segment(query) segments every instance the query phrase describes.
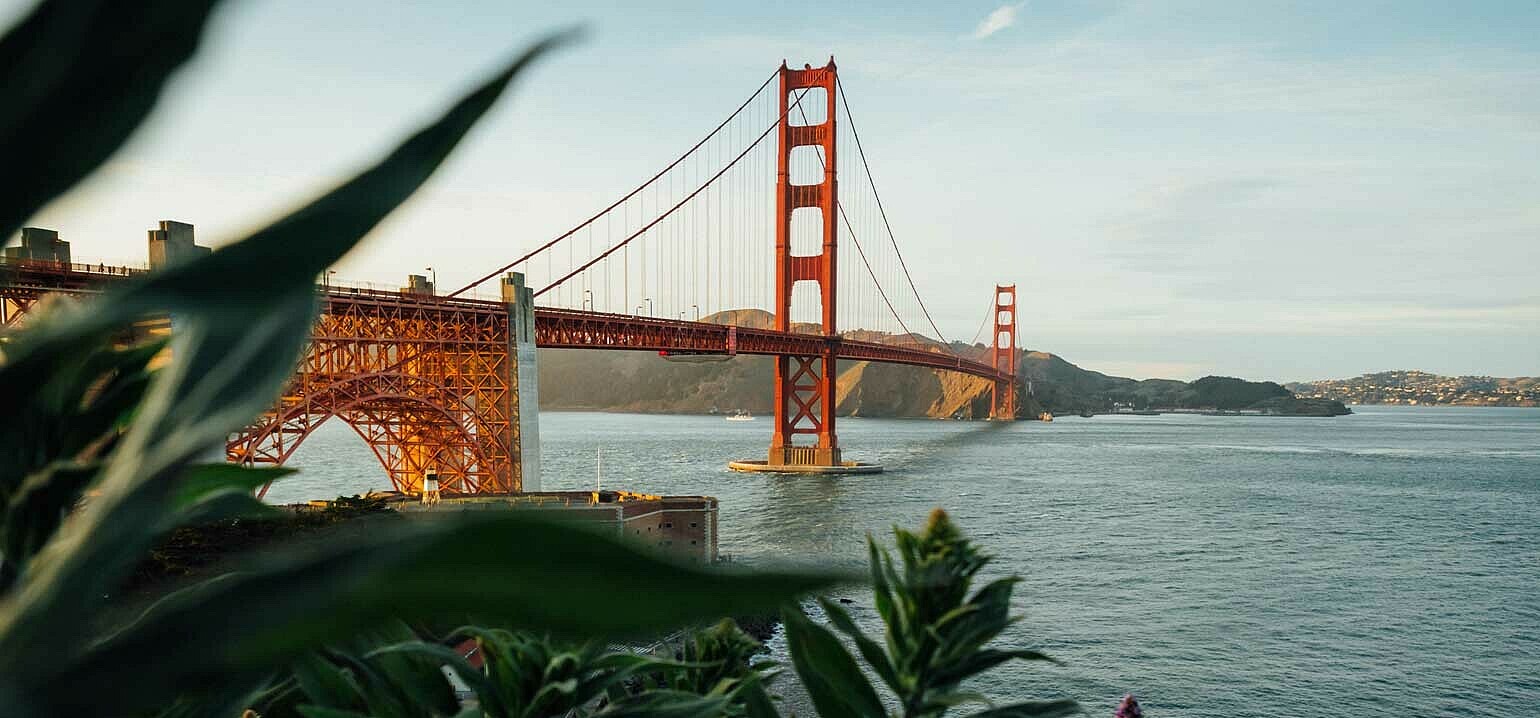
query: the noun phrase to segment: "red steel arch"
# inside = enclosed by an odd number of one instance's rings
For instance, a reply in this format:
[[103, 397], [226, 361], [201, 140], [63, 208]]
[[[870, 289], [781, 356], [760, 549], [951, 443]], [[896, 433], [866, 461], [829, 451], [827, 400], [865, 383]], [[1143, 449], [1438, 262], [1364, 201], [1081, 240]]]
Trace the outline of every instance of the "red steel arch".
[[425, 378], [397, 372], [383, 372], [341, 378], [312, 388], [302, 396], [288, 395], [278, 408], [232, 437], [227, 444], [227, 459], [238, 464], [284, 464], [312, 432], [333, 417], [341, 418], [363, 439], [379, 459], [397, 491], [418, 490], [424, 470], [431, 466], [439, 473], [442, 490], [451, 493], [474, 493], [495, 482], [497, 448], [492, 428], [450, 388]]
[[339, 287], [323, 288], [323, 305], [304, 356], [291, 383], [274, 407], [252, 424], [229, 438], [225, 449], [228, 461], [250, 464], [283, 464], [313, 431], [335, 415], [351, 426], [373, 450], [398, 490], [418, 490], [426, 468], [436, 469], [442, 490], [451, 493], [520, 491], [524, 486], [512, 447], [517, 396], [508, 307], [500, 302], [450, 299], [430, 295]]

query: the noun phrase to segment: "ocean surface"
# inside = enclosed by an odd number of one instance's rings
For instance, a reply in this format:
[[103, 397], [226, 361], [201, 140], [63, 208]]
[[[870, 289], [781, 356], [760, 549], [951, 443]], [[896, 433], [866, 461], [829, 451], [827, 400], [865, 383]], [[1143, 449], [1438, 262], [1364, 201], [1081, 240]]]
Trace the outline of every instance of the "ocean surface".
[[[594, 486], [596, 454], [603, 453], [603, 486], [668, 494], [711, 494], [721, 499], [720, 551], [750, 563], [790, 558], [864, 567], [867, 531], [887, 540], [892, 525], [920, 526], [931, 507], [943, 506], [997, 558], [990, 573], [1023, 575], [1014, 606], [1024, 617], [1003, 642], [1047, 651], [1065, 665], [1021, 664], [998, 669], [972, 686], [997, 700], [1069, 696], [1082, 702], [1090, 716], [1109, 716], [1122, 693], [1135, 693], [1152, 718], [1214, 716], [1540, 716], [1540, 409], [1356, 407], [1357, 415], [1327, 419], [1188, 416], [1064, 418], [1007, 425], [917, 420], [841, 419], [838, 429], [848, 457], [886, 465], [882, 475], [830, 479], [731, 473], [723, 465], [728, 458], [763, 458], [770, 421], [727, 422], [717, 417], [545, 412], [540, 419], [546, 489], [585, 489]], [[383, 471], [360, 439], [337, 421], [312, 435], [291, 462], [303, 472], [275, 486], [268, 498], [285, 501], [387, 488]], [[851, 589], [854, 613], [869, 629], [879, 626], [869, 595]], [[802, 715], [805, 698], [788, 689], [788, 703]]]

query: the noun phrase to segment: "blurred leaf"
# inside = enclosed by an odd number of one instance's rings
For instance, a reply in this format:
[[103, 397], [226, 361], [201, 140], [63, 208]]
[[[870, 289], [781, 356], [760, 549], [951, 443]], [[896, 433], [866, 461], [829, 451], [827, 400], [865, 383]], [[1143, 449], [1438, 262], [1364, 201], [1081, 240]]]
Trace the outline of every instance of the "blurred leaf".
[[297, 710], [306, 718], [375, 718], [369, 714], [345, 710], [307, 705], [301, 705]]
[[175, 513], [166, 513], [160, 525], [161, 532], [168, 531], [181, 526], [201, 525], [234, 518], [267, 518], [283, 515], [283, 510], [264, 503], [253, 495], [254, 489], [284, 476], [295, 473], [294, 469], [275, 467], [254, 468], [230, 464], [206, 464], [188, 467], [177, 480], [177, 492], [173, 499]]
[[154, 107], [171, 73], [194, 55], [215, 0], [150, 0], [128, 3], [111, 0], [44, 0], [0, 40], [0, 87], [5, 87], [5, 103], [0, 106], [0, 165], [15, 170], [25, 168], [25, 181], [10, 182], [0, 197], [0, 237], [8, 237], [34, 212], [81, 180], [114, 153]]
[[699, 695], [723, 696], [729, 701], [722, 715], [760, 718], [779, 716], [765, 685], [779, 673], [775, 661], [755, 660], [756, 655], [764, 650], [762, 644], [742, 631], [733, 619], [723, 619], [710, 627], [693, 631], [676, 652], [681, 662], [671, 664], [656, 677], [656, 682], [674, 689]]
[[[460, 612], [506, 621], [508, 625], [579, 635], [639, 634], [730, 613], [760, 611], [833, 584], [842, 577], [831, 573], [765, 570], [742, 575], [669, 562], [615, 537], [536, 517], [524, 511], [394, 523], [390, 532], [370, 531], [331, 540], [307, 556], [268, 557], [250, 568], [168, 596], [135, 623], [93, 647], [77, 662], [44, 666], [53, 670], [41, 680], [65, 713], [83, 708], [71, 702], [84, 699], [136, 706], [178, 685], [219, 685], [289, 661], [313, 646], [345, 637], [391, 617], [411, 620]], [[100, 686], [88, 698], [69, 688], [85, 679]]]
[[8, 378], [27, 385], [15, 387], [16, 401], [5, 405], [12, 423], [0, 435], [0, 506], [4, 506], [24, 478], [52, 463], [92, 460], [82, 454], [91, 448], [103, 449], [141, 401], [149, 383], [148, 363], [166, 344], [162, 341], [145, 342], [121, 349], [112, 349], [106, 334], [83, 341], [36, 376]]
[[993, 705], [991, 701], [981, 693], [974, 691], [951, 691], [928, 696], [923, 710], [930, 711], [941, 712], [948, 708], [970, 703], [974, 703], [989, 706]]
[[309, 653], [299, 658], [291, 668], [292, 674], [309, 703], [316, 707], [342, 709], [349, 709], [357, 705], [358, 687], [345, 672], [317, 653]]
[[25, 569], [27, 562], [55, 532], [67, 513], [73, 509], [84, 491], [95, 479], [101, 467], [96, 464], [83, 465], [55, 463], [32, 475], [23, 482], [6, 508], [0, 528], [0, 591], [5, 590]]
[[832, 633], [811, 621], [797, 607], [783, 610], [783, 619], [790, 653], [796, 670], [820, 714], [826, 716], [852, 716], [866, 718], [880, 718], [887, 715], [874, 690], [853, 659]]
[[666, 690], [653, 690], [615, 703], [594, 714], [594, 718], [716, 718], [722, 715], [727, 702], [723, 697], [704, 697], [682, 691]]
[[[521, 68], [560, 37], [537, 44], [378, 164], [326, 196], [236, 245], [107, 292], [88, 307], [32, 324], [10, 337], [0, 374], [0, 406], [32, 405], [39, 381], [73, 352], [90, 351], [112, 330], [142, 316], [169, 313], [179, 317], [171, 363], [154, 382], [137, 421], [119, 443], [106, 468], [98, 498], [70, 519], [35, 559], [33, 577], [0, 603], [0, 695], [12, 684], [52, 692], [50, 699], [73, 700], [66, 685], [50, 685], [36, 679], [71, 664], [70, 652], [85, 647], [86, 616], [147, 550], [159, 523], [151, 519], [168, 509], [179, 468], [264, 410], [286, 382], [309, 332], [315, 309], [313, 278], [422, 184]], [[246, 607], [224, 606], [225, 613], [199, 616], [216, 624], [251, 613]], [[52, 659], [41, 664], [27, 657], [47, 652]], [[479, 568], [496, 570], [490, 561]]]
[[972, 714], [972, 718], [1057, 718], [1081, 713], [1081, 707], [1073, 700], [1055, 700], [1053, 701], [1032, 701], [1003, 706]]
[[186, 510], [212, 495], [232, 490], [248, 493], [277, 479], [296, 473], [296, 469], [280, 467], [247, 467], [226, 463], [194, 465], [185, 470], [179, 482], [174, 500], [177, 508]]
[[418, 641], [410, 641], [382, 647], [374, 650], [367, 656], [372, 658], [392, 653], [402, 653], [436, 661], [454, 672], [473, 692], [480, 694], [486, 690], [486, 678], [482, 672], [472, 667], [462, 655], [446, 646]]

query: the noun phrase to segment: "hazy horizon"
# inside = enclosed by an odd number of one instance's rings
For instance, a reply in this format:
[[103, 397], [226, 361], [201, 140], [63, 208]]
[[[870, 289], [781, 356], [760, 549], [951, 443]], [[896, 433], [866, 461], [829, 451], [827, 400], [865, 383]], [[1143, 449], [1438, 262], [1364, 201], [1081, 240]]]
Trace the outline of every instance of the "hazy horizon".
[[[1302, 3], [990, 2], [940, 6], [738, 7], [674, 3], [644, 9], [575, 2], [552, 7], [464, 1], [416, 7], [255, 0], [231, 5], [220, 13], [198, 59], [177, 77], [150, 124], [89, 181], [27, 222], [58, 230], [82, 261], [144, 261], [144, 231], [163, 218], [194, 223], [201, 243], [218, 246], [338, 181], [517, 48], [546, 30], [586, 21], [589, 39], [544, 61], [468, 140], [439, 176], [338, 267], [340, 277], [392, 284], [432, 264], [443, 286], [458, 286], [560, 233], [655, 171], [718, 122], [784, 58], [796, 65], [836, 57], [894, 227], [919, 287], [946, 338], [966, 340], [978, 325], [980, 305], [995, 281], [1020, 285], [1021, 345], [1055, 353], [1083, 367], [1114, 375], [1188, 379], [1211, 373], [1287, 383], [1407, 368], [1452, 375], [1540, 376], [1540, 5], [1515, 3]], [[9, 24], [31, 4], [0, 0], [0, 17]]]

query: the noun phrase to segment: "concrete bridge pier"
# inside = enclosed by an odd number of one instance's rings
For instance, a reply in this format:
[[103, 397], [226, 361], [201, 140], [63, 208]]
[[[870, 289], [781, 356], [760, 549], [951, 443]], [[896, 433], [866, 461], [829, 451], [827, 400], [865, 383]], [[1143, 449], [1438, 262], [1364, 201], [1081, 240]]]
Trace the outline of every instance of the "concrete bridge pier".
[[508, 356], [511, 361], [510, 380], [512, 409], [507, 440], [514, 474], [512, 483], [513, 491], [534, 492], [541, 491], [537, 348], [536, 344], [534, 291], [526, 285], [523, 273], [509, 272], [500, 280], [502, 299], [508, 307]]

